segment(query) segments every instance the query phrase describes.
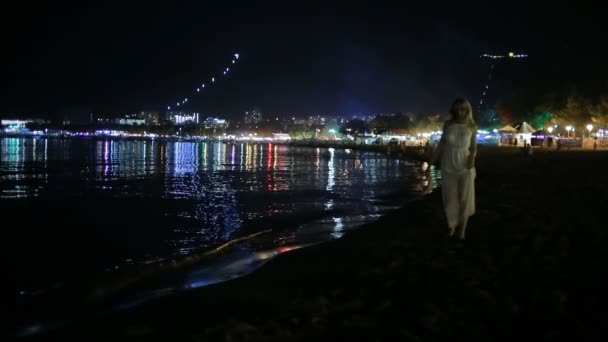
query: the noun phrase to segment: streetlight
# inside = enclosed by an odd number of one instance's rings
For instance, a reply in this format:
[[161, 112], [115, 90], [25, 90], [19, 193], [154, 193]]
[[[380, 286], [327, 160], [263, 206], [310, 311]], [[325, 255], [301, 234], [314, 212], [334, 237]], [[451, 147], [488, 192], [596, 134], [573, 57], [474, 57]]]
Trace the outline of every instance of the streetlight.
[[553, 127], [549, 126], [547, 129], [549, 134], [553, 134], [552, 133], [554, 129]]
[[568, 139], [570, 136], [570, 131], [572, 130], [572, 126], [569, 125], [565, 127], [568, 133]]
[[593, 128], [593, 125], [592, 124], [588, 124], [586, 127], [589, 132], [589, 136], [587, 137], [591, 138], [591, 132]]

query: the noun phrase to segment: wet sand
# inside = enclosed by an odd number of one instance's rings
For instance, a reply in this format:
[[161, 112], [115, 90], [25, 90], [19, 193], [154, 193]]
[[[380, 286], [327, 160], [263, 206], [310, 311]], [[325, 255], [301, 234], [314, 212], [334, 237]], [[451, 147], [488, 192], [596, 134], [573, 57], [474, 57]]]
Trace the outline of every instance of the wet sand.
[[58, 330], [44, 338], [83, 338], [87, 340], [266, 341], [345, 340], [442, 340], [450, 338], [482, 340], [512, 340], [516, 338], [548, 340], [605, 340], [608, 330], [604, 321], [608, 284], [606, 274], [607, 247], [608, 153], [576, 151], [537, 152], [532, 156], [524, 156], [519, 149], [480, 148], [477, 169], [477, 214], [471, 218], [465, 244], [447, 238], [439, 190], [386, 216], [379, 221], [349, 234], [340, 240], [290, 252], [272, 260], [259, 271], [239, 279], [155, 300], [129, 311]]

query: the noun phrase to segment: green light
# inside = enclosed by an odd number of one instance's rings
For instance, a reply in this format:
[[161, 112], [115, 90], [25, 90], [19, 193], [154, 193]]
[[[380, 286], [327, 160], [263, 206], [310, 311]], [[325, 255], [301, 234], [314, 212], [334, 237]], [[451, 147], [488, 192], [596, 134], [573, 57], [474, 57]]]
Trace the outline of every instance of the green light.
[[514, 55], [514, 53], [513, 52], [509, 52], [508, 56], [509, 54], [509, 57], [513, 57]]

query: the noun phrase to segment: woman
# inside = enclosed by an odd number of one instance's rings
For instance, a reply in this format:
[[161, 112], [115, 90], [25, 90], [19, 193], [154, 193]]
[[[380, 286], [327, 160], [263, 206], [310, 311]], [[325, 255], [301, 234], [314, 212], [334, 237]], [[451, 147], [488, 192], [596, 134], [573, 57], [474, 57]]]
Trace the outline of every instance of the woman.
[[431, 165], [439, 159], [441, 168], [442, 180], [442, 191], [443, 203], [449, 229], [450, 238], [458, 229], [458, 236], [461, 240], [465, 240], [465, 233], [469, 217], [475, 213], [475, 199], [474, 182], [476, 174], [475, 168], [476, 148], [476, 136], [477, 128], [473, 119], [471, 105], [465, 98], [459, 98], [454, 101], [450, 110], [451, 118], [445, 122], [441, 139], [431, 158]]

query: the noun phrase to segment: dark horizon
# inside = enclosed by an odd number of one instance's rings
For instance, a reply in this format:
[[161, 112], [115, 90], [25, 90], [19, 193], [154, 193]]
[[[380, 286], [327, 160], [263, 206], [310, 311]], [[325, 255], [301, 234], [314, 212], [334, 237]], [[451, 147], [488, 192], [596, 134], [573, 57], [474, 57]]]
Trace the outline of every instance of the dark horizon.
[[464, 96], [476, 103], [487, 74], [487, 64], [478, 57], [483, 53], [527, 53], [529, 58], [501, 75], [504, 86], [496, 98], [507, 98], [514, 88], [525, 85], [539, 88], [570, 87], [593, 96], [608, 89], [606, 67], [601, 58], [605, 49], [600, 39], [600, 21], [594, 19], [593, 9], [584, 8], [525, 10], [514, 5], [431, 8], [412, 6], [408, 9], [324, 8], [320, 9], [252, 8], [213, 9], [200, 4], [184, 6], [173, 4], [162, 7], [146, 3], [145, 7], [120, 7], [104, 4], [77, 7], [46, 4], [30, 9], [9, 43], [13, 63], [9, 63], [0, 106], [0, 115], [25, 115], [51, 118], [66, 113], [123, 114], [143, 110], [161, 110], [178, 99], [190, 95], [196, 86], [229, 65], [233, 53], [240, 53], [240, 61], [229, 77], [197, 97], [190, 96], [185, 110], [237, 119], [244, 111], [256, 106], [269, 115], [345, 115], [411, 112], [422, 114], [445, 112], [453, 97]]

